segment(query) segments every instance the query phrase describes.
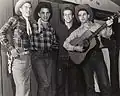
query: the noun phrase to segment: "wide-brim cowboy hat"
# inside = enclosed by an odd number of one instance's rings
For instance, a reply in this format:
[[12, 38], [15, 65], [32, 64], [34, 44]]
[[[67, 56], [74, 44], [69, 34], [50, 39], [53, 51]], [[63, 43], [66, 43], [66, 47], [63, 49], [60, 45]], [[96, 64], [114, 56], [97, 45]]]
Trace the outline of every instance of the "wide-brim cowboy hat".
[[36, 8], [35, 7], [34, 15], [34, 19], [37, 21], [40, 17], [38, 15], [39, 11], [40, 13], [41, 8], [48, 8], [51, 14], [49, 20], [51, 19], [52, 15], [52, 6], [50, 2], [39, 2]]
[[91, 22], [93, 19], [93, 12], [91, 7], [87, 4], [80, 4], [76, 6], [75, 9], [75, 16], [78, 21], [79, 21], [78, 14], [79, 11], [82, 10], [86, 10], [90, 16], [89, 19]]
[[24, 5], [26, 3], [30, 3], [31, 5], [31, 0], [18, 0], [18, 1], [15, 6], [15, 12], [17, 15], [21, 15], [21, 13], [19, 9], [23, 6], [21, 5]]
[[64, 10], [71, 10], [74, 16], [75, 10], [75, 5], [74, 4], [64, 3], [66, 4], [61, 4], [59, 5], [60, 9], [60, 17], [62, 21], [63, 23], [64, 21], [63, 14]]

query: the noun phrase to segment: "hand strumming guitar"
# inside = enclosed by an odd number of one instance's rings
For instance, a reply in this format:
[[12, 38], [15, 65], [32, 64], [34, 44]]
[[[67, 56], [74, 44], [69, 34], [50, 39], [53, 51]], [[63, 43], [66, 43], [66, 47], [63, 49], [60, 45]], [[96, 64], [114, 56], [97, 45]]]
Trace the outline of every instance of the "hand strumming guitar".
[[82, 46], [75, 46], [74, 48], [73, 46], [73, 51], [83, 52], [82, 51], [84, 50]]

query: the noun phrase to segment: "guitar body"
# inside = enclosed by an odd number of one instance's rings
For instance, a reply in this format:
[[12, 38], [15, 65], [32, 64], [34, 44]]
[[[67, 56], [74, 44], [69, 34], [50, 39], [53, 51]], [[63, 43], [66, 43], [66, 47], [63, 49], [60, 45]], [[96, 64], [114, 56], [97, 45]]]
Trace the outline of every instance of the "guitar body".
[[[80, 64], [84, 61], [87, 54], [89, 50], [90, 50], [96, 45], [96, 41], [95, 38], [91, 38], [93, 39], [89, 42], [90, 45], [86, 48], [88, 49], [84, 49], [87, 51], [81, 52], [69, 51], [69, 55], [71, 60], [76, 64]], [[85, 40], [90, 36], [93, 34], [89, 31], [90, 32], [87, 32], [80, 37], [78, 37], [74, 39], [70, 42], [71, 45], [76, 46], [84, 46], [84, 40]], [[78, 41], [79, 41], [79, 42], [78, 43]]]
[[[69, 55], [72, 61], [76, 64], [80, 64], [84, 61], [86, 56], [89, 51], [90, 50], [95, 47], [96, 43], [95, 36], [97, 36], [103, 29], [107, 27], [107, 25], [105, 22], [103, 25], [99, 27], [100, 26], [95, 26], [95, 25], [91, 27], [86, 31], [84, 32], [79, 28], [74, 31], [76, 31], [80, 32], [81, 36], [80, 34], [80, 37], [78, 32], [78, 37], [74, 39], [70, 42], [71, 45], [76, 46], [82, 46], [83, 48], [86, 47], [86, 46], [86, 42], [84, 41], [89, 41], [89, 46], [87, 46], [87, 48], [89, 48], [84, 50], [86, 51], [80, 52], [76, 52], [72, 51], [72, 53], [70, 50]], [[119, 13], [112, 15], [114, 16], [111, 16], [112, 19], [120, 17], [120, 13], [118, 12]], [[94, 32], [93, 35], [91, 31], [93, 31]], [[95, 28], [98, 27], [98, 29]], [[92, 30], [90, 31], [91, 28]]]

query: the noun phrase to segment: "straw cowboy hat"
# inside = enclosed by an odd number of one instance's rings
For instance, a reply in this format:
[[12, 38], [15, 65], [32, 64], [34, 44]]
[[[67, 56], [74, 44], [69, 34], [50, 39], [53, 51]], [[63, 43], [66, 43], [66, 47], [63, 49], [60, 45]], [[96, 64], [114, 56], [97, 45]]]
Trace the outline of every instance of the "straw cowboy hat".
[[87, 4], [79, 4], [81, 5], [77, 5], [75, 8], [75, 16], [78, 21], [79, 21], [78, 14], [79, 11], [82, 10], [86, 10], [90, 16], [89, 19], [91, 22], [93, 19], [93, 13], [91, 7]]
[[31, 0], [18, 0], [18, 1], [15, 6], [15, 12], [17, 15], [21, 15], [21, 13], [19, 9], [21, 8], [23, 4], [28, 3], [32, 4], [31, 3]]

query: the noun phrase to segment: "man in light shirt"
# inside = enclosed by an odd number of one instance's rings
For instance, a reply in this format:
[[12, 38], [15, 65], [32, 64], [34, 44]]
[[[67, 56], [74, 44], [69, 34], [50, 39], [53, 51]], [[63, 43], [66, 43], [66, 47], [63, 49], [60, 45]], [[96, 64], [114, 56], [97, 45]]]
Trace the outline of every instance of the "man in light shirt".
[[[90, 47], [93, 46], [89, 51], [85, 59], [82, 63], [83, 65], [83, 69], [85, 78], [86, 86], [86, 96], [95, 96], [94, 81], [93, 74], [95, 71], [97, 78], [98, 82], [101, 93], [101, 96], [110, 96], [110, 84], [108, 75], [107, 68], [104, 61], [103, 55], [101, 49], [103, 46], [101, 42], [101, 36], [107, 38], [109, 38], [112, 34], [112, 30], [110, 26], [112, 25], [113, 21], [112, 19], [108, 20], [106, 22], [107, 27], [100, 32], [97, 36], [92, 39], [93, 40], [87, 43], [90, 43]], [[92, 10], [89, 5], [85, 5], [87, 4], [83, 5], [77, 5], [75, 9], [75, 15], [77, 19], [81, 24], [81, 26], [70, 34], [70, 35], [65, 41], [63, 45], [66, 50], [70, 51], [83, 52], [84, 50], [84, 46], [75, 46], [71, 44], [71, 41], [78, 37], [80, 37], [84, 38], [84, 34], [85, 35], [88, 37], [92, 35], [100, 26], [101, 25], [97, 23], [93, 23], [93, 15]], [[82, 58], [77, 58], [80, 59]]]

